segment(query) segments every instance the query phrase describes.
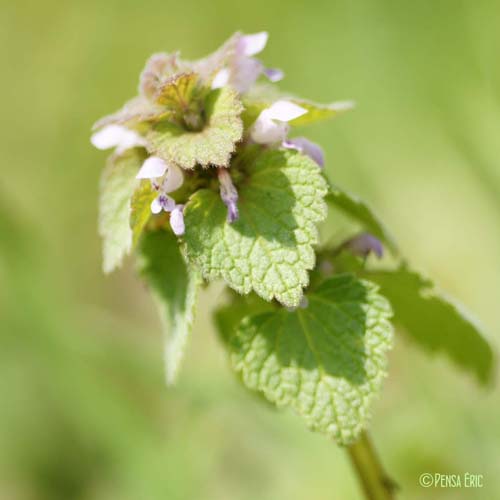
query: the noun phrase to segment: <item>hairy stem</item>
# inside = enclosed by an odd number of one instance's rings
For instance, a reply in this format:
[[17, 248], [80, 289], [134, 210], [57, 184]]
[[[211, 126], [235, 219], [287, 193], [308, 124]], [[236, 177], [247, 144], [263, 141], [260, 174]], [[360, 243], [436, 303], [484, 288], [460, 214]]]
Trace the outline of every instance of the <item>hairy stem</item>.
[[396, 483], [390, 479], [383, 469], [372, 443], [367, 433], [363, 432], [358, 441], [347, 448], [350, 458], [363, 489], [366, 499], [371, 500], [391, 500], [395, 498]]

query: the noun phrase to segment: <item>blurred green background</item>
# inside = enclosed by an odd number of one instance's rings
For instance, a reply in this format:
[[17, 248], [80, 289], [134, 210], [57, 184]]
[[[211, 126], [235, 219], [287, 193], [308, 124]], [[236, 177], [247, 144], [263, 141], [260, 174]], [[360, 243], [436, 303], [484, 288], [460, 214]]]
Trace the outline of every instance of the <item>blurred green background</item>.
[[[500, 338], [500, 1], [345, 1], [259, 0], [246, 4], [229, 0], [197, 1], [51, 1], [1, 0], [0, 7], [1, 101], [0, 141], [2, 173], [0, 184], [0, 500], [130, 500], [183, 499], [252, 500], [357, 499], [361, 495], [345, 453], [323, 438], [307, 431], [296, 417], [261, 406], [235, 383], [211, 325], [209, 309], [221, 300], [220, 293], [203, 294], [195, 331], [178, 385], [168, 391], [163, 382], [161, 336], [153, 305], [131, 266], [108, 278], [100, 271], [100, 242], [96, 233], [97, 182], [106, 156], [89, 145], [89, 128], [98, 117], [114, 110], [135, 93], [138, 75], [147, 57], [154, 51], [180, 49], [187, 58], [197, 58], [213, 50], [235, 30], [271, 32], [270, 44], [262, 56], [267, 65], [284, 68], [287, 77], [280, 87], [319, 101], [355, 98], [358, 108], [337, 120], [307, 129], [307, 135], [325, 145], [328, 173], [334, 181], [367, 199], [387, 222], [411, 261], [434, 277], [440, 286], [460, 299], [484, 324], [497, 348]], [[430, 360], [400, 336], [391, 355], [390, 376], [374, 412], [372, 432], [387, 468], [402, 487], [402, 498], [499, 498], [500, 407], [498, 393], [477, 388], [468, 376], [456, 372], [445, 359]], [[463, 473], [484, 473], [483, 490], [425, 490], [417, 479], [422, 472]]]

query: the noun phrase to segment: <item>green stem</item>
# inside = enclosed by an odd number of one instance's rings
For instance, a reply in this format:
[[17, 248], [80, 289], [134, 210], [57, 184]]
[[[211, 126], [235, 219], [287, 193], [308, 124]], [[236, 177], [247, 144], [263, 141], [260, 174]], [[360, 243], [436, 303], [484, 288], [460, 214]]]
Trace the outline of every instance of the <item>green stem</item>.
[[366, 499], [371, 500], [391, 500], [395, 498], [394, 494], [396, 487], [396, 483], [390, 479], [383, 469], [372, 443], [367, 433], [363, 432], [358, 440], [353, 444], [347, 448], [351, 461], [355, 469], [362, 486]]

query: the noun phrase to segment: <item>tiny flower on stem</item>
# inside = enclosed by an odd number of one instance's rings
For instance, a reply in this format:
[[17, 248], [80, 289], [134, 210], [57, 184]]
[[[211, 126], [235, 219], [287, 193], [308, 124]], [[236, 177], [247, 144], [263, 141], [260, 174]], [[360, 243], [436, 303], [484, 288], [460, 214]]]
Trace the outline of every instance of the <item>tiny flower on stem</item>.
[[183, 177], [182, 170], [174, 164], [169, 164], [159, 157], [152, 156], [145, 160], [136, 177], [138, 179], [150, 179], [152, 185], [155, 190], [159, 192], [158, 196], [151, 202], [151, 209], [152, 213], [157, 214], [163, 211], [168, 212], [172, 212], [176, 207], [175, 201], [167, 194], [176, 190], [183, 184]]
[[238, 193], [231, 179], [229, 172], [224, 168], [218, 168], [218, 176], [220, 184], [220, 195], [222, 200], [227, 207], [228, 210], [227, 217], [228, 222], [231, 223], [235, 221], [239, 218], [239, 213], [237, 204], [238, 200]]
[[277, 68], [265, 68], [263, 71], [264, 75], [272, 82], [277, 82], [283, 79], [284, 77], [284, 73], [281, 69]]
[[304, 137], [299, 137], [291, 139], [286, 139], [283, 143], [283, 147], [290, 149], [294, 149], [310, 157], [314, 161], [321, 167], [325, 166], [324, 165], [324, 154], [322, 148], [317, 144], [311, 141]]
[[123, 153], [125, 150], [140, 146], [144, 147], [146, 143], [145, 139], [136, 132], [119, 125], [109, 125], [96, 132], [91, 137], [91, 144], [98, 149], [103, 150], [112, 148], [116, 148], [116, 152], [119, 154]]
[[341, 247], [350, 250], [354, 254], [362, 257], [367, 258], [370, 253], [374, 253], [380, 259], [383, 255], [383, 247], [381, 242], [375, 237], [369, 233], [361, 233], [345, 242]]
[[220, 88], [229, 84], [233, 86], [238, 92], [243, 93], [248, 90], [262, 73], [272, 82], [276, 82], [282, 79], [284, 75], [281, 70], [273, 68], [265, 68], [261, 62], [252, 56], [256, 55], [263, 50], [267, 43], [268, 37], [268, 32], [262, 32], [249, 35], [240, 35], [237, 40], [235, 45], [234, 54], [230, 60], [228, 67], [225, 67], [218, 71], [212, 82], [212, 89]]
[[184, 205], [178, 204], [171, 210], [170, 217], [170, 224], [173, 231], [175, 235], [180, 236], [184, 234], [185, 230], [184, 217], [183, 213]]
[[288, 122], [305, 114], [307, 110], [290, 101], [280, 100], [274, 103], [268, 108], [264, 109], [260, 114], [252, 127], [250, 134], [253, 141], [259, 144], [264, 144], [269, 145], [283, 142], [285, 140], [289, 130]]

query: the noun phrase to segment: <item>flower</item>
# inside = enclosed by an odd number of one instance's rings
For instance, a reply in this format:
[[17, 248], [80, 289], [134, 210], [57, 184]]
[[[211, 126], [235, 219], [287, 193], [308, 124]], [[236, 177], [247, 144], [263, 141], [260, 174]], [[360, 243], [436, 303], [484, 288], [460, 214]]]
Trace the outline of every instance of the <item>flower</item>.
[[224, 168], [218, 168], [218, 176], [220, 184], [220, 195], [222, 200], [228, 209], [227, 219], [229, 223], [236, 221], [239, 217], [239, 213], [237, 205], [238, 199], [238, 193], [231, 179], [229, 172]]
[[96, 132], [91, 137], [91, 143], [98, 149], [103, 150], [112, 148], [116, 148], [116, 153], [121, 154], [126, 150], [135, 147], [147, 145], [145, 139], [136, 132], [119, 125], [109, 125]]
[[160, 87], [164, 80], [173, 75], [179, 70], [179, 54], [176, 52], [172, 54], [160, 53], [153, 54], [148, 60], [140, 76], [139, 87], [139, 94], [149, 99], [154, 100]]
[[281, 69], [275, 68], [265, 68], [263, 71], [264, 75], [272, 82], [277, 82], [283, 79], [284, 77], [284, 73]]
[[261, 32], [249, 35], [237, 35], [234, 42], [233, 53], [228, 62], [228, 66], [223, 68], [218, 71], [212, 81], [212, 89], [220, 88], [229, 84], [235, 88], [238, 92], [243, 93], [249, 89], [257, 79], [262, 72], [270, 81], [275, 82], [281, 80], [284, 75], [281, 70], [272, 68], [265, 68], [261, 62], [256, 58], [252, 57], [262, 51], [267, 44], [268, 36], [268, 32]]
[[299, 137], [291, 139], [287, 139], [283, 141], [283, 147], [290, 149], [294, 149], [308, 156], [318, 164], [318, 166], [323, 167], [324, 165], [324, 154], [322, 148], [317, 144], [311, 141], [304, 137]]
[[169, 164], [159, 157], [151, 156], [144, 161], [136, 177], [138, 179], [150, 179], [152, 186], [160, 194], [151, 202], [151, 209], [152, 213], [157, 214], [163, 211], [168, 212], [172, 212], [176, 207], [175, 201], [167, 194], [176, 190], [183, 184], [183, 174], [180, 168], [173, 164]]
[[185, 230], [184, 217], [183, 213], [184, 205], [178, 203], [172, 210], [170, 216], [170, 224], [173, 231], [178, 237], [184, 234]]
[[155, 198], [151, 204], [151, 212], [154, 214], [159, 214], [162, 210], [166, 212], [171, 212], [175, 207], [175, 201], [165, 193], [161, 193]]
[[369, 233], [361, 233], [350, 239], [343, 244], [341, 248], [345, 248], [349, 250], [354, 254], [366, 258], [372, 251], [380, 259], [383, 255], [383, 247], [381, 242], [375, 237]]
[[307, 110], [289, 101], [283, 100], [278, 100], [269, 107], [262, 111], [251, 128], [250, 135], [253, 141], [260, 144], [270, 144], [281, 143], [285, 140], [289, 130], [288, 122], [305, 114]]

